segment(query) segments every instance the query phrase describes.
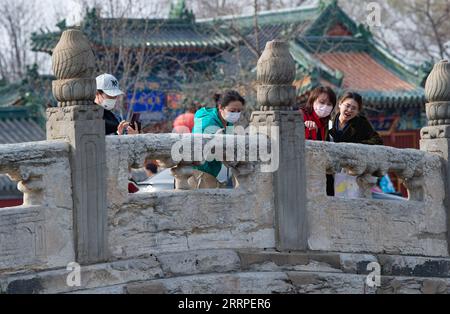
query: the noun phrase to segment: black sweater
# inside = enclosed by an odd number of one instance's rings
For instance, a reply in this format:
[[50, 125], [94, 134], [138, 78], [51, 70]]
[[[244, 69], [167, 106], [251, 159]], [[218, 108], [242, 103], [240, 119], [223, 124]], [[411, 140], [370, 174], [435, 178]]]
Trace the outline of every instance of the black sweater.
[[105, 134], [108, 135], [112, 134], [116, 134], [118, 125], [119, 125], [119, 122], [115, 116], [111, 111], [104, 109], [104, 113], [103, 118], [105, 121]]
[[335, 142], [357, 143], [375, 145], [383, 145], [383, 141], [379, 134], [376, 132], [368, 120], [364, 117], [359, 115], [354, 118], [350, 120], [344, 129], [339, 132], [336, 127], [336, 123], [339, 123], [339, 113], [335, 118], [333, 122], [333, 126], [329, 133], [333, 138]]

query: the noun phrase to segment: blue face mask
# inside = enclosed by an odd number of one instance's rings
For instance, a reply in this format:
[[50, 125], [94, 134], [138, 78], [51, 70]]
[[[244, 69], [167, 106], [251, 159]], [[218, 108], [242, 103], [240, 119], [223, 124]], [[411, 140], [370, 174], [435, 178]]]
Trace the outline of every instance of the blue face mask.
[[239, 112], [224, 112], [226, 113], [224, 117], [224, 119], [228, 122], [233, 124], [237, 122], [239, 120], [241, 113]]

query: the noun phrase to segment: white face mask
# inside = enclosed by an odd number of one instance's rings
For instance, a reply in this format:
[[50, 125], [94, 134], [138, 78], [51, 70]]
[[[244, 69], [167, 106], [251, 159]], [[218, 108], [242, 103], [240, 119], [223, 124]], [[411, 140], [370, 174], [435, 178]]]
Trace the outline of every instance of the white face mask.
[[332, 111], [333, 108], [331, 106], [319, 104], [318, 105], [314, 104], [314, 110], [318, 117], [320, 118], [324, 118], [330, 115]]
[[101, 106], [107, 110], [111, 110], [114, 109], [117, 101], [117, 99], [110, 99], [106, 98], [101, 102]]
[[226, 121], [234, 124], [235, 123], [239, 120], [241, 112], [226, 112], [225, 110], [225, 114], [224, 118]]

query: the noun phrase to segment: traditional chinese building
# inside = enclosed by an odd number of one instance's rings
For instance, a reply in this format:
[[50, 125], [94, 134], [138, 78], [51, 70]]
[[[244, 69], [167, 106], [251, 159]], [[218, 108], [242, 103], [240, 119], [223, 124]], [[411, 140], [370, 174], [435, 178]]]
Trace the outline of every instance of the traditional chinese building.
[[[78, 26], [89, 39], [96, 54], [97, 60], [98, 74], [109, 71], [121, 80], [121, 84], [127, 85], [127, 102], [133, 104], [133, 111], [141, 114], [140, 118], [153, 123], [173, 118], [181, 112], [177, 109], [182, 98], [180, 94], [181, 90], [180, 83], [192, 80], [195, 73], [212, 72], [221, 58], [222, 53], [230, 49], [233, 39], [218, 32], [208, 25], [196, 23], [192, 11], [188, 10], [184, 1], [180, 1], [170, 11], [168, 19], [144, 19], [128, 18], [124, 19], [102, 18], [97, 10], [93, 9], [88, 11], [83, 21]], [[32, 39], [33, 50], [51, 54], [62, 33], [66, 26], [64, 21], [58, 24], [61, 31], [33, 34]], [[131, 87], [127, 82], [132, 81]]]
[[275, 38], [287, 39], [290, 44], [290, 51], [297, 64], [297, 77], [296, 84], [300, 103], [305, 100], [308, 91], [319, 85], [331, 86], [338, 94], [346, 90], [356, 91], [364, 97], [365, 113], [384, 138], [385, 144], [401, 148], [408, 147], [419, 148], [419, 130], [425, 123], [425, 113], [424, 108], [425, 100], [423, 82], [430, 69], [426, 66], [416, 67], [404, 63], [387, 50], [384, 45], [374, 38], [369, 30], [363, 25], [359, 25], [353, 20], [338, 6], [337, 1], [322, 1], [317, 5], [276, 11], [262, 12], [257, 16], [259, 31], [255, 32], [253, 15], [237, 17], [223, 17], [217, 20], [208, 19], [204, 22], [220, 25], [221, 29], [238, 29], [246, 40], [240, 42], [239, 53], [231, 58], [230, 64], [246, 63], [253, 67], [257, 59], [257, 52], [263, 49], [266, 42]]
[[[289, 40], [290, 50], [297, 64], [297, 78], [296, 83], [300, 102], [307, 95], [308, 91], [320, 84], [332, 86], [338, 93], [348, 89], [359, 92], [364, 97], [365, 113], [383, 136], [386, 144], [398, 147], [418, 147], [419, 129], [425, 124], [424, 109], [425, 98], [422, 83], [428, 71], [425, 67], [416, 67], [406, 64], [388, 51], [371, 33], [365, 26], [354, 21], [340, 8], [336, 1], [321, 1], [316, 5], [257, 13], [258, 28], [255, 29], [255, 16], [249, 15], [224, 17], [196, 21], [192, 12], [186, 9], [185, 1], [180, 1], [172, 8], [168, 19], [103, 19], [94, 11], [89, 12], [80, 27], [90, 39], [99, 57], [108, 49], [125, 49], [135, 50], [144, 49], [148, 52], [166, 57], [159, 60], [143, 78], [138, 89], [128, 93], [128, 101], [134, 104], [134, 110], [154, 121], [167, 119], [169, 114], [167, 109], [176, 108], [183, 92], [178, 83], [186, 79], [186, 73], [214, 69], [226, 76], [244, 68], [251, 73], [266, 42], [275, 38]], [[60, 36], [61, 31], [33, 34], [33, 50], [51, 53]], [[121, 31], [113, 32], [119, 22]], [[63, 23], [59, 25], [62, 30], [67, 26]], [[180, 66], [183, 62], [183, 72]]]

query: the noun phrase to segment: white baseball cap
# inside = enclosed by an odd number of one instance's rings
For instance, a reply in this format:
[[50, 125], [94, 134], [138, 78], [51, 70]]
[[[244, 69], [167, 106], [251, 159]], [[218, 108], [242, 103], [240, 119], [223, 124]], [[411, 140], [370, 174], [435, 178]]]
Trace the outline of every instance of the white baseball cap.
[[119, 88], [119, 83], [115, 76], [105, 73], [96, 77], [96, 80], [97, 90], [101, 90], [107, 94], [108, 96], [115, 97], [124, 94]]

